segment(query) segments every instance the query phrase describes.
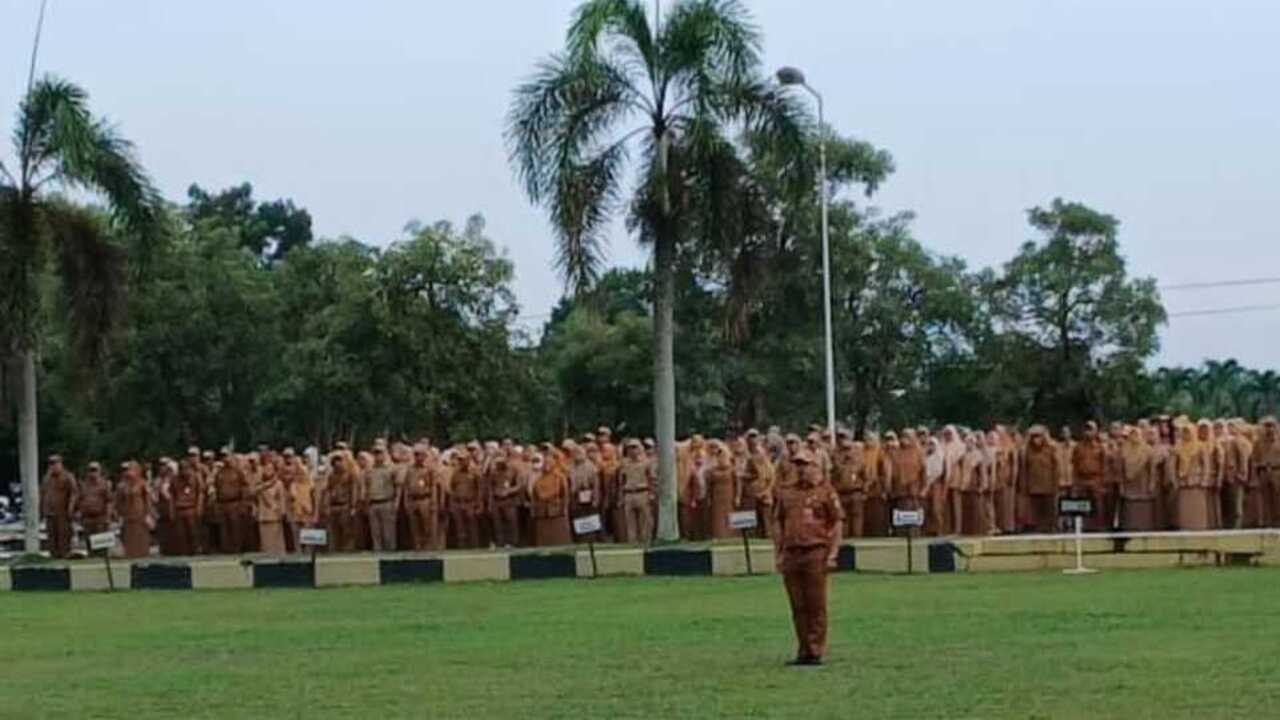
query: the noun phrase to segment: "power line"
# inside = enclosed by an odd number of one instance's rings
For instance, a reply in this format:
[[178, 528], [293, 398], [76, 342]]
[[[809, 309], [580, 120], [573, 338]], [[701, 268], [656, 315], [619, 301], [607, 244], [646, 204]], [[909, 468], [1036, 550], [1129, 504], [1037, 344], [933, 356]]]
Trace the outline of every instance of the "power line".
[[1242, 306], [1218, 308], [1184, 311], [1169, 313], [1167, 317], [1181, 317], [1215, 315], [1265, 311], [1276, 310], [1280, 310], [1280, 304], [1269, 304], [1267, 305], [1258, 305]]
[[1256, 278], [1235, 280], [1194, 282], [1162, 285], [1158, 287], [1162, 291], [1168, 291], [1206, 289], [1222, 287], [1226, 287], [1260, 285], [1280, 283], [1280, 277], [1267, 277], [1263, 278]]

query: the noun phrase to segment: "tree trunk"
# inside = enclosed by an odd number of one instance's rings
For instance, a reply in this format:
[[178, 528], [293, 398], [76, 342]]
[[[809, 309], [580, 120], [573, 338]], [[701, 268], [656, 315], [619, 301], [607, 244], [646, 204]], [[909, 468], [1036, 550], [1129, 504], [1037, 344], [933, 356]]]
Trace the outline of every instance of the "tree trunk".
[[24, 545], [26, 553], [38, 553], [40, 549], [40, 531], [41, 509], [39, 477], [35, 355], [35, 349], [29, 348], [20, 353], [21, 375], [18, 402], [18, 453], [23, 492], [24, 522]]
[[675, 239], [670, 222], [671, 214], [668, 169], [669, 135], [660, 129], [658, 148], [658, 170], [661, 186], [662, 214], [655, 232], [654, 259], [655, 298], [654, 303], [654, 388], [655, 436], [657, 447], [659, 495], [658, 509], [659, 513], [656, 536], [659, 541], [673, 542], [678, 540], [675, 429], [676, 422], [674, 360], [674, 302]]

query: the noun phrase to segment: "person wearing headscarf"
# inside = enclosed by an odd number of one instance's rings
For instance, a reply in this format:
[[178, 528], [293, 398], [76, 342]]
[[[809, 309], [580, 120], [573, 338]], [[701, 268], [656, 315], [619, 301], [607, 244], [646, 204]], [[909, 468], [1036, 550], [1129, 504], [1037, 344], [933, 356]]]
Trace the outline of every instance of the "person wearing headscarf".
[[833, 460], [833, 485], [841, 505], [844, 518], [843, 536], [851, 538], [862, 537], [864, 533], [864, 510], [866, 497], [864, 483], [864, 447], [862, 443], [854, 441], [851, 433], [842, 430], [838, 436], [838, 444]]
[[677, 509], [681, 536], [686, 540], [697, 541], [705, 539], [708, 531], [709, 514], [707, 510], [708, 493], [705, 474], [707, 467], [706, 447], [702, 436], [695, 434], [687, 442], [679, 444], [677, 448]]
[[890, 514], [894, 510], [919, 510], [919, 493], [924, 484], [924, 459], [922, 450], [918, 444], [915, 429], [908, 428], [903, 430], [896, 447], [890, 448], [890, 459], [894, 469], [890, 486]]
[[[889, 523], [888, 510], [888, 496], [893, 477], [894, 468], [879, 435], [873, 432], [867, 432], [864, 437], [864, 490], [866, 495], [864, 505], [864, 536], [869, 537], [883, 537], [888, 535]], [[897, 441], [896, 434], [891, 431], [884, 436], [896, 445]]]
[[[1262, 527], [1280, 525], [1280, 424], [1274, 416], [1266, 416], [1260, 420], [1261, 432], [1256, 437], [1251, 456], [1254, 482], [1247, 489], [1255, 498], [1257, 513], [1260, 517]], [[1246, 498], [1246, 510], [1250, 503]]]
[[129, 461], [122, 464], [122, 479], [118, 484], [115, 501], [115, 507], [122, 521], [121, 537], [125, 556], [129, 558], [149, 557], [151, 544], [151, 532], [153, 525], [152, 498], [140, 465], [134, 461]]
[[966, 432], [964, 436], [965, 453], [961, 460], [960, 469], [962, 480], [961, 515], [959, 528], [956, 532], [961, 535], [984, 535], [987, 531], [983, 500], [983, 490], [987, 485], [987, 459], [984, 447], [985, 441], [979, 433]]
[[544, 448], [530, 494], [531, 498], [530, 510], [533, 520], [533, 531], [534, 543], [539, 546], [570, 545], [572, 541], [569, 512], [571, 499], [567, 475], [559, 456], [548, 443]]
[[771, 508], [774, 481], [772, 464], [764, 447], [760, 441], [758, 432], [752, 430], [747, 433], [744, 445], [745, 449], [745, 457], [740, 472], [736, 489], [736, 507], [743, 511], [755, 511], [757, 518], [757, 526], [753, 534], [757, 537], [768, 537], [772, 516]]
[[736, 477], [731, 456], [728, 449], [722, 441], [714, 440], [709, 444], [710, 455], [705, 476], [709, 501], [711, 538], [726, 538], [733, 537], [737, 534], [730, 525], [729, 520], [735, 504]]
[[1075, 444], [1071, 454], [1073, 486], [1073, 492], [1076, 496], [1093, 498], [1094, 514], [1085, 519], [1085, 529], [1091, 531], [1104, 531], [1109, 529], [1109, 520], [1106, 516], [1106, 489], [1104, 483], [1107, 461], [1107, 454], [1095, 422], [1090, 421], [1085, 424], [1085, 430], [1081, 441]]
[[988, 435], [988, 445], [991, 449], [995, 460], [994, 471], [994, 495], [996, 527], [1002, 533], [1011, 534], [1017, 532], [1017, 454], [1012, 438], [1003, 426], [996, 426]]
[[1122, 441], [1118, 452], [1122, 473], [1120, 489], [1121, 509], [1121, 528], [1129, 533], [1156, 530], [1155, 498], [1158, 491], [1158, 485], [1153, 450], [1145, 441], [1137, 428], [1127, 427], [1122, 430]]
[[944, 474], [947, 491], [947, 501], [946, 526], [944, 530], [946, 534], [962, 534], [964, 526], [963, 518], [965, 478], [962, 469], [962, 461], [967, 452], [966, 444], [955, 425], [948, 425], [943, 428], [941, 448], [944, 456], [945, 466]]
[[286, 491], [280, 475], [260, 475], [261, 479], [254, 489], [259, 540], [261, 553], [274, 556], [281, 556], [286, 554], [284, 521], [287, 507]]
[[930, 437], [927, 442], [924, 470], [925, 481], [919, 495], [927, 511], [924, 533], [935, 536], [944, 535], [948, 524], [947, 511], [946, 461], [939, 438]]
[[1206, 456], [1206, 490], [1208, 494], [1209, 529], [1218, 529], [1222, 527], [1222, 508], [1220, 497], [1223, 485], [1224, 471], [1223, 453], [1221, 447], [1214, 437], [1211, 420], [1203, 419], [1196, 424], [1197, 440]]
[[1061, 454], [1050, 439], [1047, 428], [1042, 425], [1034, 425], [1029, 429], [1027, 444], [1022, 460], [1022, 475], [1025, 479], [1031, 513], [1030, 521], [1036, 533], [1050, 533], [1054, 531], [1057, 513], [1056, 504], [1062, 473], [1060, 466]]
[[285, 496], [284, 532], [287, 552], [291, 548], [295, 551], [301, 548], [299, 541], [301, 530], [315, 525], [318, 519], [315, 486], [310, 473], [302, 458], [296, 455], [293, 448], [285, 448], [281, 458], [281, 466], [277, 474], [280, 480]]
[[1172, 450], [1175, 481], [1178, 489], [1177, 506], [1178, 526], [1180, 530], [1210, 530], [1209, 497], [1210, 455], [1198, 440], [1196, 430], [1188, 420], [1179, 424], [1177, 428], [1177, 441]]
[[1153, 514], [1154, 530], [1172, 530], [1176, 524], [1176, 488], [1173, 478], [1174, 464], [1171, 457], [1170, 447], [1161, 434], [1161, 424], [1151, 424], [1142, 431], [1143, 439], [1152, 450]]

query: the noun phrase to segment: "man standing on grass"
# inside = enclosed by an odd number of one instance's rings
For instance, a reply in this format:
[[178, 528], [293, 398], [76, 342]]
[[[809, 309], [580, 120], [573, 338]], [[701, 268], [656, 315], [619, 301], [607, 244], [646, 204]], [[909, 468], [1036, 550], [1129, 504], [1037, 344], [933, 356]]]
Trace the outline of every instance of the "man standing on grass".
[[823, 481], [823, 470], [811, 452], [805, 448], [791, 457], [795, 471], [795, 483], [779, 490], [774, 506], [776, 534], [774, 539], [777, 567], [783, 576], [790, 603], [798, 645], [796, 658], [787, 664], [797, 666], [820, 665], [826, 652], [828, 572], [835, 564], [840, 542], [843, 515], [838, 497], [832, 485]]

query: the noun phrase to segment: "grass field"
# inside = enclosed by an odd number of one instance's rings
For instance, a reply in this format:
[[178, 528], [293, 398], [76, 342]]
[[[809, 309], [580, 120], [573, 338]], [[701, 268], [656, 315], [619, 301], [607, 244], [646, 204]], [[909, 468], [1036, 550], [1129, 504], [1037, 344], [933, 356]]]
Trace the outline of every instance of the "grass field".
[[1257, 569], [1116, 571], [1085, 578], [1050, 573], [900, 577], [845, 574], [832, 579], [832, 652], [823, 668], [783, 668], [793, 649], [786, 603], [778, 577], [529, 581], [503, 584], [429, 585], [317, 590], [0, 594], [0, 716], [31, 718], [359, 718], [628, 717], [1179, 718], [1276, 717], [1280, 712], [1280, 570]]

